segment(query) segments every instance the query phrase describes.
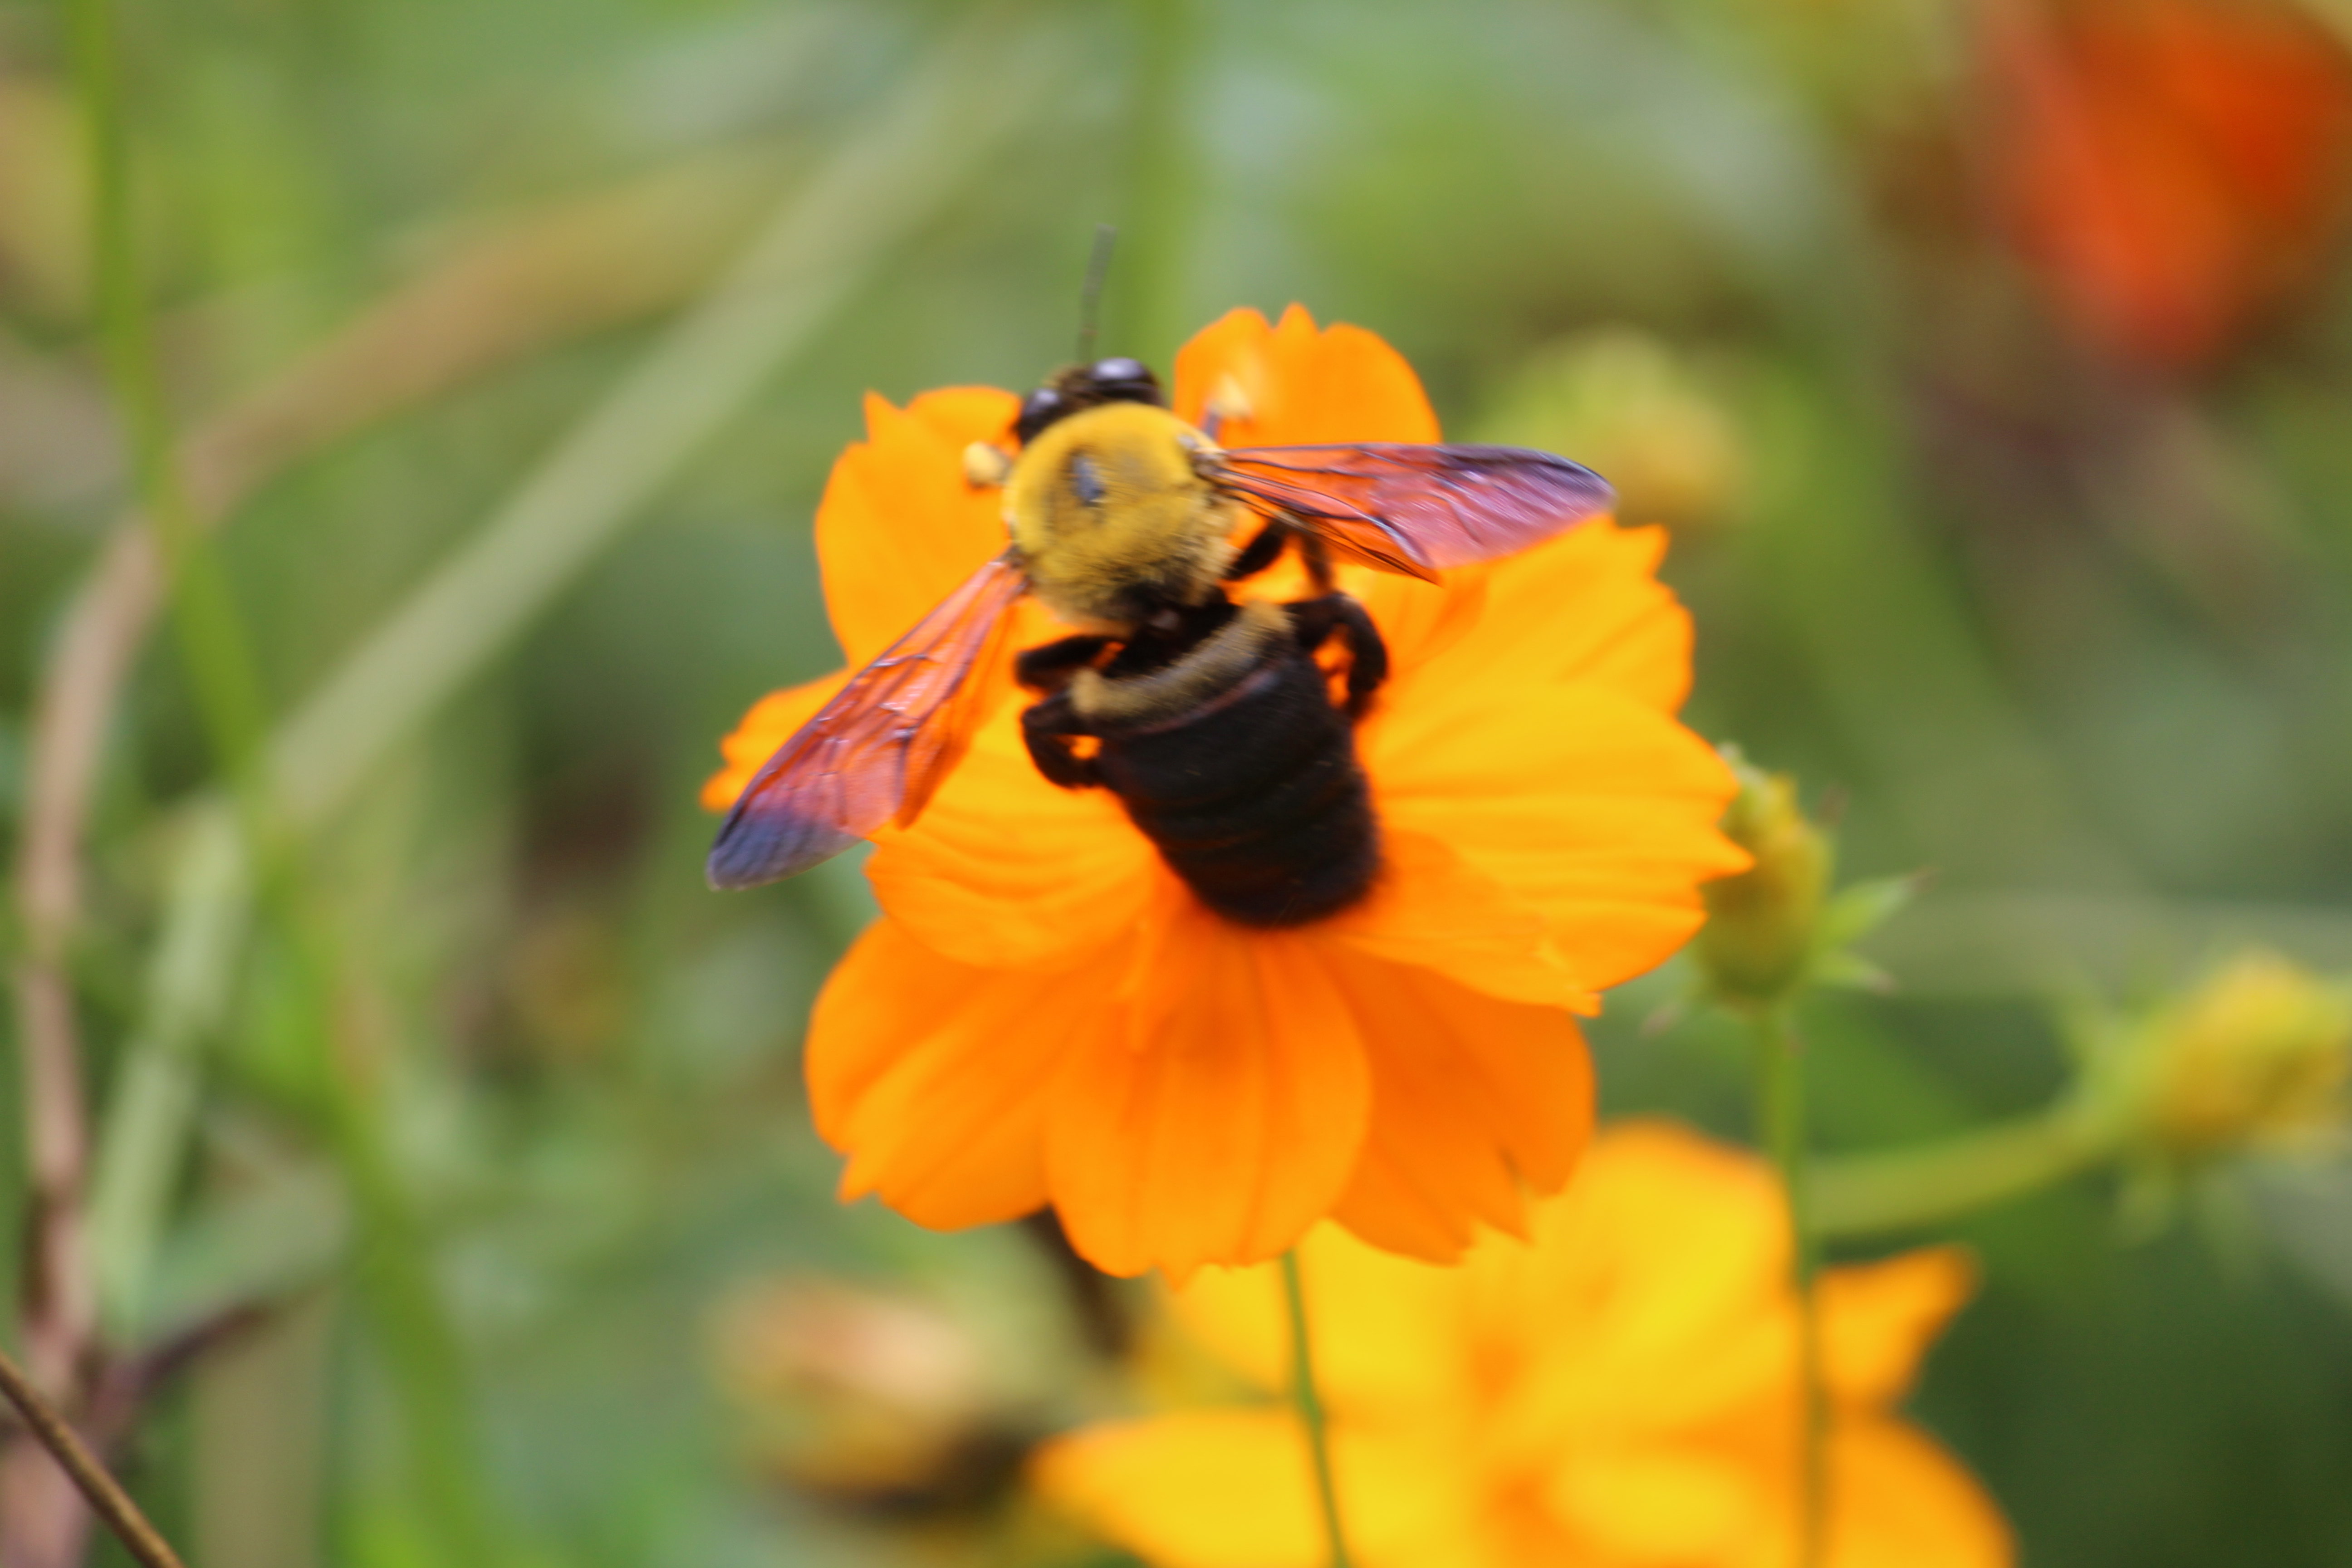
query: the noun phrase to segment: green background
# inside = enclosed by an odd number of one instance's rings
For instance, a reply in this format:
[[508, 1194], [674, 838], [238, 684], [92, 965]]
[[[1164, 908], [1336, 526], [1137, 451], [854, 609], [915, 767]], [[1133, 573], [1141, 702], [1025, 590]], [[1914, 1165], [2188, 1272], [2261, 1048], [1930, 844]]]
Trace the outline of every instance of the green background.
[[[832, 455], [860, 433], [859, 397], [968, 382], [1028, 387], [1067, 353], [1093, 226], [1120, 224], [1102, 346], [1156, 359], [1226, 308], [1290, 303], [1381, 332], [1420, 369], [1451, 432], [1539, 440], [1600, 464], [1630, 374], [1657, 395], [1664, 465], [1730, 454], [1676, 527], [1668, 573], [1699, 623], [1694, 724], [1836, 803], [1848, 873], [1934, 872], [1928, 890], [1872, 944], [1901, 991], [1824, 999], [1807, 1012], [1817, 1131], [1829, 1150], [1889, 1147], [2036, 1107], [2066, 1080], [2062, 998], [2133, 1005], [2246, 939], [2328, 970], [2352, 966], [2352, 290], [2325, 269], [2196, 374], [2135, 370], [2053, 317], [1967, 173], [1986, 155], [1967, 9], [1929, 0], [1330, 0], [942, 5], [679, 0], [124, 0], [118, 12], [139, 231], [173, 426], [199, 433], [269, 396], [354, 321], [393, 322], [290, 399], [325, 431], [280, 453], [218, 537], [270, 718], [292, 716], [460, 547], [504, 517], [621, 387], [650, 389], [586, 443], [624, 466], [667, 440], [661, 416], [713, 395], [629, 499], [576, 462], [551, 505], [559, 532], [609, 507], [615, 531], [572, 572], [522, 573], [501, 592], [522, 613], [284, 854], [294, 892], [229, 952], [223, 1006], [192, 1032], [198, 1086], [144, 1287], [110, 1305], [122, 1342], [144, 1342], [257, 1288], [272, 1304], [262, 1326], [160, 1389], [121, 1458], [139, 1492], [204, 1568], [413, 1565], [1085, 1562], [1086, 1547], [1030, 1519], [859, 1520], [794, 1491], [713, 1365], [711, 1314], [749, 1280], [814, 1270], [917, 1291], [980, 1327], [1041, 1426], [1101, 1403], [1049, 1262], [1016, 1230], [940, 1237], [829, 1195], [836, 1163], [810, 1133], [794, 1055], [813, 990], [871, 906], [847, 866], [741, 897], [706, 892], [696, 786], [751, 699], [832, 666], [807, 522]], [[1982, 1256], [1986, 1288], [1934, 1352], [1915, 1407], [1998, 1494], [2032, 1565], [2088, 1568], [2352, 1562], [2352, 1188], [2330, 1168], [2215, 1170], [2154, 1221], [2128, 1219], [2114, 1177], [2087, 1176], [1954, 1227]], [[31, 692], [62, 615], [131, 494], [92, 332], [71, 64], [53, 6], [0, 2], [0, 825], [15, 855]], [[120, 1095], [195, 802], [216, 777], [177, 642], [159, 630], [133, 670], [96, 792], [87, 910], [70, 952], [96, 1102]], [[1736, 1030], [1703, 1017], [1643, 1031], [1687, 983], [1674, 968], [1622, 993], [1593, 1032], [1611, 1110], [1664, 1110], [1745, 1137], [1748, 1081]], [[802, 213], [788, 290], [807, 314], [766, 358], [679, 342], [745, 244]], [[301, 976], [318, 961], [336, 973], [360, 1058], [334, 1096]], [[21, 1226], [22, 1117], [8, 1079], [0, 1215]], [[323, 961], [286, 942], [285, 908], [326, 932]]]

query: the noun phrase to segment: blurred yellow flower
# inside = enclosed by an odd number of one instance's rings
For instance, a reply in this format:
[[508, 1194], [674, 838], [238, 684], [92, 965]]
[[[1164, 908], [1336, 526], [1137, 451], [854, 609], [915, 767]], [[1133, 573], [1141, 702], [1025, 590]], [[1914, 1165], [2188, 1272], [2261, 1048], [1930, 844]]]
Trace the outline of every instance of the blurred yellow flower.
[[2347, 1077], [2352, 1077], [2352, 996], [2273, 953], [2255, 952], [2241, 955], [2211, 973], [2196, 989], [2140, 1025], [2137, 1050], [2129, 1053], [2143, 1131], [2161, 1151], [2191, 1159], [2250, 1144], [2286, 1145], [2324, 1142], [2344, 1124]]
[[[1534, 1209], [1528, 1243], [1488, 1236], [1454, 1268], [1435, 1268], [1377, 1251], [1326, 1225], [1302, 1250], [1319, 1383], [1331, 1411], [1337, 1488], [1357, 1559], [1368, 1568], [1785, 1568], [1794, 1561], [1801, 1500], [1796, 1325], [1784, 1205], [1763, 1163], [1664, 1123], [1622, 1123], [1597, 1140], [1568, 1191]], [[1927, 1343], [1970, 1289], [1964, 1256], [1941, 1247], [1824, 1273], [1820, 1283], [1830, 1407], [1828, 1568], [1998, 1568], [2013, 1555], [2008, 1528], [1982, 1489], [1929, 1437], [1892, 1413]], [[1093, 1426], [1053, 1442], [1032, 1463], [1036, 1486], [1104, 1534], [1164, 1568], [1318, 1568], [1325, 1556], [1305, 1437], [1287, 1411], [1263, 1406], [1193, 1410]], [[1181, 1322], [1249, 1380], [1273, 1390], [1286, 1374], [1282, 1294], [1276, 1270], [1207, 1270], [1173, 1299]]]

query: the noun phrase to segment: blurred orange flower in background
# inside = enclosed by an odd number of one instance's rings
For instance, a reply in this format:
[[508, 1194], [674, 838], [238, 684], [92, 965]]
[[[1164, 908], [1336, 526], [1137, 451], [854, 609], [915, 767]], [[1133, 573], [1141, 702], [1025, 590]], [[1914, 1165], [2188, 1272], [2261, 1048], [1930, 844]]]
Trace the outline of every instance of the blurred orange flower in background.
[[[1245, 931], [1200, 907], [1106, 792], [1056, 789], [1029, 762], [1013, 703], [997, 711], [916, 825], [880, 833], [867, 871], [886, 913], [835, 971], [812, 1018], [806, 1069], [819, 1131], [849, 1156], [843, 1197], [873, 1193], [917, 1222], [940, 1228], [1003, 1221], [1052, 1205], [1081, 1254], [1113, 1274], [1255, 1261], [1280, 1254], [1327, 1215], [1378, 1246], [1438, 1260], [1458, 1256], [1480, 1224], [1518, 1230], [1526, 1194], [1559, 1187], [1590, 1131], [1591, 1072], [1570, 1011], [1666, 958], [1701, 921], [1696, 883], [1744, 863], [1714, 826], [1735, 786], [1720, 759], [1673, 718], [1689, 682], [1688, 618], [1654, 574], [1664, 537], [1600, 521], [1513, 559], [1432, 585], [1357, 568], [1340, 574], [1387, 640], [1394, 672], [1357, 737], [1382, 826], [1383, 873], [1365, 903], [1301, 929]], [[869, 660], [1005, 542], [999, 492], [968, 485], [961, 457], [969, 442], [1004, 438], [1018, 400], [995, 389], [954, 389], [867, 405], [869, 437], [838, 461], [816, 517], [817, 542], [833, 626], [853, 666]], [[1377, 336], [1342, 324], [1321, 331], [1296, 306], [1278, 323], [1236, 310], [1179, 353], [1171, 401], [1191, 420], [1219, 393], [1230, 445], [1436, 439], [1437, 422], [1412, 370]], [[839, 676], [764, 699], [729, 739], [705, 803], [725, 808], [764, 759], [837, 688]], [[1059, 629], [1028, 601], [1015, 647], [1049, 641]], [[1273, 573], [1258, 590], [1280, 597], [1296, 568]]]
[[2190, 368], [2210, 361], [2315, 274], [2352, 209], [2352, 58], [2336, 34], [2286, 0], [1984, 0], [1978, 30], [1991, 107], [1989, 173], [2002, 216], [2064, 318], [2107, 351], [2155, 366]]
[[[1569, 1191], [1534, 1209], [1530, 1244], [1485, 1237], [1458, 1268], [1439, 1268], [1384, 1255], [1325, 1227], [1302, 1248], [1318, 1383], [1330, 1411], [1337, 1490], [1356, 1559], [1369, 1567], [1783, 1568], [1794, 1562], [1801, 1506], [1797, 1332], [1784, 1204], [1762, 1163], [1664, 1123], [1631, 1122], [1598, 1137]], [[1969, 1290], [1971, 1268], [1957, 1250], [1937, 1247], [1820, 1277], [1829, 1430], [1827, 1568], [2000, 1568], [2013, 1557], [2008, 1529], [1990, 1497], [1937, 1444], [1892, 1413], [1927, 1346]], [[1164, 1568], [1315, 1568], [1326, 1559], [1307, 1448], [1289, 1410], [1262, 1405], [1184, 1411], [1086, 1428], [1046, 1446], [1032, 1461], [1034, 1484], [1104, 1535]], [[1288, 1372], [1282, 1286], [1272, 1266], [1203, 1274], [1173, 1299], [1181, 1326], [1261, 1389], [1280, 1388]]]

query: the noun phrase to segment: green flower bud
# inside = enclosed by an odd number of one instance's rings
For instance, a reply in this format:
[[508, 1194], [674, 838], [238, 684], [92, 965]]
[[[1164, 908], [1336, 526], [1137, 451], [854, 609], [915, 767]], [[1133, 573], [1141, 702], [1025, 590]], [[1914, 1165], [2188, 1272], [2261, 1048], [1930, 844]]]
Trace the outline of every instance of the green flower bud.
[[1795, 780], [1787, 774], [1765, 774], [1732, 748], [1724, 751], [1742, 786], [1721, 824], [1725, 834], [1755, 858], [1748, 870], [1702, 885], [1709, 919], [1694, 942], [1692, 953], [1715, 1000], [1739, 1011], [1759, 1011], [1783, 1001], [1802, 983], [1820, 947], [1822, 919], [1833, 865], [1833, 847], [1827, 835], [1801, 812]]

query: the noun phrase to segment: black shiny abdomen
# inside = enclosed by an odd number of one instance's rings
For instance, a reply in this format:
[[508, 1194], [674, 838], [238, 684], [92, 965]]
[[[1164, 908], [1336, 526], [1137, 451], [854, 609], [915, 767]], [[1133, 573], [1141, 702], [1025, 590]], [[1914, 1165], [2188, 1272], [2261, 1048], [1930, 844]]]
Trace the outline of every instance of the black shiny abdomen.
[[[1066, 689], [1070, 676], [1112, 647], [1105, 637], [1074, 637], [1023, 656], [1023, 679], [1053, 694], [1024, 712], [1024, 729], [1032, 756], [1047, 778], [1066, 787], [1108, 787], [1170, 866], [1213, 910], [1241, 924], [1270, 928], [1300, 925], [1336, 912], [1367, 894], [1380, 865], [1378, 826], [1354, 743], [1353, 717], [1386, 672], [1385, 651], [1360, 605], [1337, 595], [1286, 608], [1289, 626], [1247, 657], [1246, 666], [1206, 689], [1144, 716], [1114, 716], [1133, 700], [1122, 697], [1082, 713]], [[1122, 648], [1101, 671], [1111, 686], [1154, 670], [1182, 672], [1198, 662], [1208, 637], [1235, 613], [1221, 600], [1192, 613], [1170, 646]], [[1336, 630], [1349, 641], [1349, 709], [1337, 707], [1313, 650]], [[1093, 754], [1081, 754], [1079, 736], [1094, 739]]]
[[1269, 653], [1241, 683], [1180, 720], [1131, 731], [1101, 726], [1095, 771], [1172, 868], [1211, 909], [1242, 925], [1290, 927], [1322, 918], [1360, 900], [1369, 890], [1379, 868], [1378, 831], [1366, 779], [1355, 752], [1352, 722], [1329, 700], [1328, 677], [1303, 651], [1289, 644]]

